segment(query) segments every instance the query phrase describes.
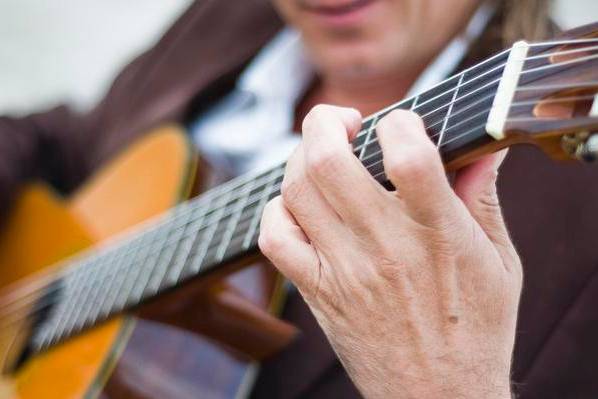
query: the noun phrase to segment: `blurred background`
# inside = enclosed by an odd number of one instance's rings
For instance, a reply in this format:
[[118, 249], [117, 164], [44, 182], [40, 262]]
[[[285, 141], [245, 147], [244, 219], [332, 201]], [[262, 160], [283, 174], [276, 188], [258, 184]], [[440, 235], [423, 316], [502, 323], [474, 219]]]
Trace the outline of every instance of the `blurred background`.
[[[65, 102], [80, 110], [89, 109], [107, 89], [116, 73], [136, 55], [153, 44], [193, 0], [0, 0], [0, 114], [18, 115], [49, 107], [60, 102]], [[556, 0], [552, 11], [555, 21], [564, 29], [598, 20], [598, 0]]]

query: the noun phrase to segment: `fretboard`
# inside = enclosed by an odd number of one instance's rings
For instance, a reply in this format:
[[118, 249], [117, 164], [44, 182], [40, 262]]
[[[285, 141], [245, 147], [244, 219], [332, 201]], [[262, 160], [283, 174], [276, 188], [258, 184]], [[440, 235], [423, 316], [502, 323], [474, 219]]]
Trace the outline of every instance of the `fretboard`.
[[[58, 284], [53, 284], [45, 300], [55, 302], [47, 317], [35, 332], [31, 342], [35, 351], [42, 350], [82, 330], [180, 285], [192, 279], [206, 274], [234, 259], [256, 250], [261, 214], [267, 201], [279, 194], [285, 165], [283, 164], [263, 173], [239, 177], [196, 198], [177, 206], [154, 223], [114, 245], [83, 254], [71, 260]], [[382, 184], [389, 185], [383, 169], [382, 156], [375, 129], [379, 120], [394, 109], [412, 110], [422, 117], [429, 137], [436, 145], [445, 162], [449, 162], [492, 140], [484, 129], [509, 52], [508, 50], [490, 59], [448, 79], [429, 90], [393, 105], [365, 119], [361, 131], [353, 142], [354, 153], [374, 178]]]

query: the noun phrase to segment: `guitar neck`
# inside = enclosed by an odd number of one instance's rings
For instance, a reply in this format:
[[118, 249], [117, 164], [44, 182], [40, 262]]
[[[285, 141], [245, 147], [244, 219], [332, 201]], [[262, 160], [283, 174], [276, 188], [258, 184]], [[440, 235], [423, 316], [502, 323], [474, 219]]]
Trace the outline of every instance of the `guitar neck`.
[[[71, 261], [50, 295], [59, 296], [58, 301], [32, 338], [32, 346], [35, 351], [40, 351], [84, 329], [178, 286], [191, 279], [208, 273], [233, 260], [256, 250], [261, 214], [267, 201], [279, 194], [285, 165], [283, 164], [257, 175], [242, 176], [176, 207], [151, 226], [117, 245], [79, 256]], [[378, 121], [394, 109], [412, 110], [421, 116], [430, 139], [436, 144], [445, 163], [450, 166], [464, 163], [467, 158], [496, 141], [486, 131], [486, 123], [511, 50], [507, 50], [442, 82], [428, 91], [395, 104], [365, 119], [361, 130], [352, 143], [354, 153], [373, 177], [382, 184], [391, 188], [384, 172], [381, 151], [375, 129]]]

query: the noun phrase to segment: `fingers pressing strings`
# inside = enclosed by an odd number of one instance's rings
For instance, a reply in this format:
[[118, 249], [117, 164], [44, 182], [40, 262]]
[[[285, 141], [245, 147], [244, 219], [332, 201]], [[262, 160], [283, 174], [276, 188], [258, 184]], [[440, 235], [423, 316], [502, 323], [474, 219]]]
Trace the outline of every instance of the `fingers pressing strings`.
[[266, 206], [262, 215], [261, 230], [258, 243], [262, 253], [273, 262], [281, 272], [300, 287], [305, 286], [313, 286], [316, 282], [319, 264], [318, 257], [305, 234], [292, 215], [286, 208], [280, 196], [271, 200]]
[[358, 159], [354, 156], [350, 142], [360, 129], [362, 120], [359, 112], [353, 109], [322, 105], [314, 108], [305, 119], [303, 126], [303, 146], [305, 161], [305, 165], [309, 178], [314, 182], [321, 194], [343, 221], [353, 227], [366, 228], [371, 222], [372, 212], [375, 207], [382, 204], [383, 190], [372, 177]]
[[407, 208], [415, 216], [426, 222], [440, 219], [446, 216], [447, 212], [455, 211], [455, 196], [448, 181], [443, 164], [437, 149], [426, 133], [421, 118], [412, 112], [399, 110], [395, 110], [380, 121], [376, 129], [382, 151], [384, 167], [388, 178], [397, 189]]
[[345, 229], [339, 216], [322, 195], [306, 173], [304, 159], [304, 152], [301, 144], [291, 156], [287, 165], [284, 179], [281, 186], [281, 195], [285, 207], [292, 215], [311, 242], [327, 242], [327, 238], [332, 236], [340, 240], [344, 235]]

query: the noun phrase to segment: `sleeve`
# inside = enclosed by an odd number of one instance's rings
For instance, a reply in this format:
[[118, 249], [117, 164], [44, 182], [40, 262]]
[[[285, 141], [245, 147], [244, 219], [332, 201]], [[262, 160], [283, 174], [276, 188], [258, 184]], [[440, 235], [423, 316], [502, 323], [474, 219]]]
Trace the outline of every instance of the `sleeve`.
[[23, 117], [0, 117], [0, 214], [4, 214], [7, 210], [20, 185], [28, 180], [42, 179], [47, 181], [60, 190], [70, 190], [87, 171], [82, 137], [84, 133], [81, 122], [83, 118], [71, 111], [66, 106], [61, 106], [48, 111]]

